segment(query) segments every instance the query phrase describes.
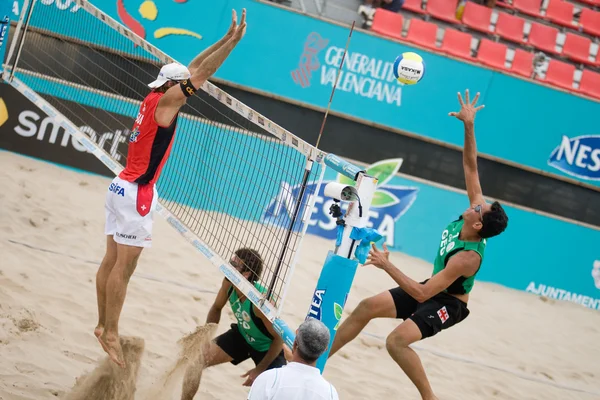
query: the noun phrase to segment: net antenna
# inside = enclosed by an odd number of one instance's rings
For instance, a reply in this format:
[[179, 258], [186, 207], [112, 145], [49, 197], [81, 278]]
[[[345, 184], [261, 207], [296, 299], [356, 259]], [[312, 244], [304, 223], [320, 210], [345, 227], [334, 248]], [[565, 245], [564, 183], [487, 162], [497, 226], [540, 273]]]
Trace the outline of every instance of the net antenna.
[[322, 123], [317, 140], [315, 146], [318, 149], [320, 142], [324, 129], [326, 122], [337, 86], [341, 72], [345, 59], [351, 39], [352, 35], [355, 25], [355, 21], [353, 21], [349, 33], [346, 43], [342, 59], [338, 68], [336, 78], [332, 88], [332, 90], [328, 104]]
[[[236, 99], [210, 82], [205, 82], [180, 113], [176, 137], [170, 157], [157, 184], [159, 195], [158, 212], [237, 287], [272, 321], [278, 322], [300, 248], [324, 173], [324, 153]], [[85, 0], [76, 0], [77, 12], [64, 12], [53, 6], [26, 1], [19, 23], [14, 32], [3, 78], [51, 117], [52, 122], [40, 128], [38, 135], [96, 156], [112, 173], [118, 174], [124, 166], [132, 126], [142, 100], [149, 92], [147, 84], [155, 79], [161, 66], [175, 60]], [[255, 284], [243, 277], [228, 261], [239, 248], [252, 248], [263, 258], [263, 270]]]

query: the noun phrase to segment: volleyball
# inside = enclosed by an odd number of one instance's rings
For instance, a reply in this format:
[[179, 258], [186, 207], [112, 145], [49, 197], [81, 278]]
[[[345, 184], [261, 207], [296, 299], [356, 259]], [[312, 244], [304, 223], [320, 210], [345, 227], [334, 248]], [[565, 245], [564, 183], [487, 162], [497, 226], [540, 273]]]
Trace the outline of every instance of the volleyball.
[[419, 82], [423, 78], [425, 71], [425, 62], [421, 56], [413, 52], [405, 52], [396, 58], [394, 65], [394, 75], [399, 82], [408, 85], [413, 85]]

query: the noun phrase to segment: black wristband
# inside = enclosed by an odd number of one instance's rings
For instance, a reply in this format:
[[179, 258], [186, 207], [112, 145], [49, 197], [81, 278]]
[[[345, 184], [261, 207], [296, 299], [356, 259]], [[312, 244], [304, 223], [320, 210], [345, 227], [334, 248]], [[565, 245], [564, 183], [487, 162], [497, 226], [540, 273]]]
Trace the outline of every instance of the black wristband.
[[192, 85], [191, 80], [188, 79], [180, 82], [180, 87], [183, 93], [186, 97], [189, 97], [195, 94], [196, 90], [196, 88]]

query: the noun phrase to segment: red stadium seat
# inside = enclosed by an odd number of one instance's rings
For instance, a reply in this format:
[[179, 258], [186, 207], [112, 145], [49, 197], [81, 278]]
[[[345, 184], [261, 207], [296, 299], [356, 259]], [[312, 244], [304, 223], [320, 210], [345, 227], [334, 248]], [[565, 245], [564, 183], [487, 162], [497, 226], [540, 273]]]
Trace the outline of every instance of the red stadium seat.
[[537, 17], [541, 17], [540, 11], [541, 5], [542, 0], [514, 0], [513, 3], [514, 8], [520, 12], [532, 16]]
[[570, 33], [567, 32], [565, 42], [563, 48], [563, 55], [570, 59], [575, 61], [592, 65], [595, 65], [595, 62], [589, 60], [591, 41], [590, 39], [585, 37]]
[[600, 36], [600, 13], [587, 8], [583, 8], [581, 12], [581, 16], [579, 22], [582, 27], [584, 32], [597, 36]]
[[492, 8], [477, 4], [470, 1], [466, 3], [462, 18], [462, 22], [467, 26], [472, 29], [483, 32], [490, 33], [490, 24], [492, 13]]
[[569, 90], [573, 90], [573, 83], [575, 68], [576, 67], [572, 64], [552, 59], [549, 62], [548, 69], [546, 75], [545, 82]]
[[427, 5], [427, 12], [432, 16], [437, 19], [456, 24], [460, 24], [460, 21], [456, 17], [456, 12], [458, 1], [456, 0], [428, 0]]
[[407, 35], [405, 39], [410, 42], [427, 48], [436, 49], [437, 31], [438, 27], [435, 23], [427, 22], [417, 18], [411, 18], [408, 30]]
[[600, 99], [600, 74], [586, 69], [584, 69], [582, 73], [580, 84], [579, 91], [586, 95]]
[[510, 71], [519, 75], [530, 78], [533, 72], [533, 64], [534, 54], [517, 48], [515, 52]]
[[498, 15], [498, 19], [496, 24], [495, 33], [502, 38], [506, 40], [518, 43], [524, 43], [524, 33], [525, 19], [511, 15], [506, 13], [500, 12]]
[[530, 45], [540, 50], [555, 54], [560, 54], [556, 49], [556, 45], [558, 32], [558, 29], [538, 23], [532, 23], [528, 41]]
[[477, 57], [476, 57], [479, 62], [485, 65], [495, 68], [502, 69], [506, 69], [505, 62], [506, 58], [507, 46], [503, 44], [491, 41], [487, 39], [481, 39], [478, 51]]
[[444, 34], [443, 40], [442, 41], [441, 50], [446, 53], [457, 57], [469, 59], [471, 58], [471, 42], [472, 38], [470, 34], [463, 32], [458, 31], [450, 28], [446, 28]]
[[549, 20], [554, 23], [560, 25], [567, 27], [573, 28], [577, 28], [577, 24], [573, 22], [574, 12], [574, 5], [563, 0], [550, 0], [546, 12], [545, 19]]
[[382, 35], [398, 39], [402, 39], [401, 35], [403, 27], [403, 17], [401, 14], [393, 12], [380, 8], [378, 8], [375, 13], [372, 25], [371, 30]]
[[405, 9], [412, 12], [423, 14], [427, 13], [426, 12], [422, 7], [423, 0], [405, 0], [404, 4], [402, 6], [403, 11]]

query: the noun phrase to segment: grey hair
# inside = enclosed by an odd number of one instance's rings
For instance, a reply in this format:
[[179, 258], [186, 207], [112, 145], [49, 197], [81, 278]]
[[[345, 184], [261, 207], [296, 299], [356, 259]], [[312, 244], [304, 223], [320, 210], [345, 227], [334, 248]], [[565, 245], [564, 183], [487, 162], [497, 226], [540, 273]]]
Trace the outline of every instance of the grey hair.
[[310, 317], [301, 324], [298, 329], [296, 339], [297, 349], [300, 357], [307, 362], [313, 362], [319, 358], [327, 349], [329, 345], [330, 337], [329, 329], [320, 321], [311, 317]]

